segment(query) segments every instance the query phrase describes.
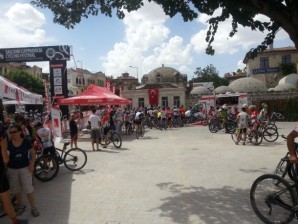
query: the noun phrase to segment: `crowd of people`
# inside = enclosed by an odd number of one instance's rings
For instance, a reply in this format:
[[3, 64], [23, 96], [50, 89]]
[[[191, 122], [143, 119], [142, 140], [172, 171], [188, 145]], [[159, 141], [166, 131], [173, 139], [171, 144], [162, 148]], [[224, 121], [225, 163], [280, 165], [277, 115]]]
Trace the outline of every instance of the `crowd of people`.
[[[14, 224], [23, 223], [16, 217], [23, 214], [26, 208], [24, 201], [23, 203], [22, 193], [26, 193], [28, 202], [30, 206], [32, 216], [36, 217], [40, 215], [35, 202], [34, 187], [32, 181], [35, 158], [34, 141], [39, 141], [42, 145], [44, 152], [55, 156], [55, 149], [52, 137], [51, 130], [43, 125], [51, 117], [45, 113], [41, 115], [35, 111], [15, 113], [12, 119], [6, 119], [4, 123], [0, 122], [0, 144], [1, 148], [0, 159], [0, 194], [4, 209]], [[126, 127], [128, 123], [140, 124], [141, 120], [145, 117], [159, 118], [166, 128], [168, 121], [174, 118], [185, 118], [185, 108], [182, 106], [173, 108], [157, 107], [147, 107], [135, 109], [131, 109], [118, 107], [113, 107], [108, 110], [105, 107], [101, 108], [92, 108], [92, 114], [85, 120], [81, 112], [76, 111], [72, 113], [67, 121], [71, 138], [71, 148], [77, 147], [78, 132], [86, 127], [91, 130], [92, 147], [93, 151], [100, 150], [98, 141], [102, 130], [105, 144], [103, 147], [106, 148], [108, 131], [112, 129], [120, 133], [127, 131]], [[268, 104], [262, 103], [262, 109], [258, 112], [255, 105], [242, 105], [239, 112], [236, 108], [231, 108], [225, 105], [220, 108], [211, 107], [207, 114], [209, 118], [216, 116], [220, 117], [223, 126], [228, 119], [233, 119], [238, 125], [239, 130], [236, 145], [240, 140], [240, 135], [243, 135], [244, 139], [243, 144], [245, 144], [246, 133], [248, 128], [252, 126], [256, 127], [260, 124], [268, 119]], [[287, 144], [290, 155], [291, 162], [298, 162], [297, 156], [294, 147], [294, 142], [298, 135], [298, 126], [296, 126], [287, 137]], [[16, 206], [12, 205], [11, 201], [12, 195], [16, 200]]]

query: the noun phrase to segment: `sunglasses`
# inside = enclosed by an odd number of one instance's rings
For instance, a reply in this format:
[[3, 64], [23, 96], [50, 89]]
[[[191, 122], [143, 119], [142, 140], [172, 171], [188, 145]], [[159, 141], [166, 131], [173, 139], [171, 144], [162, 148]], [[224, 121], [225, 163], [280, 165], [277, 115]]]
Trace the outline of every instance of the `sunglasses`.
[[17, 131], [10, 131], [9, 134], [13, 134], [18, 132], [20, 131], [15, 130]]

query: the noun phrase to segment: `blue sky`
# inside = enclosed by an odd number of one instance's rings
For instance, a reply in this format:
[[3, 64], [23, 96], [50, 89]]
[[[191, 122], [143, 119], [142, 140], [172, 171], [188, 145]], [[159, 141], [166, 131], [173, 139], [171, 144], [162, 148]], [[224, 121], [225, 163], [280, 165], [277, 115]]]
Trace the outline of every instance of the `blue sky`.
[[[232, 24], [228, 21], [220, 25], [214, 44], [216, 52], [214, 56], [205, 55], [205, 49], [207, 45], [205, 41], [208, 16], [203, 14], [195, 21], [184, 23], [180, 15], [169, 19], [158, 6], [153, 3], [146, 3], [144, 7], [137, 11], [126, 15], [125, 19], [121, 20], [100, 15], [96, 17], [83, 18], [81, 23], [69, 30], [52, 22], [53, 16], [49, 10], [37, 8], [31, 5], [29, 0], [0, 0], [0, 48], [60, 45], [71, 45], [73, 52], [73, 56], [67, 67], [82, 67], [93, 72], [103, 71], [106, 75], [120, 76], [123, 72], [127, 72], [136, 77], [138, 69], [139, 77], [162, 65], [172, 67], [187, 75], [190, 80], [197, 67], [203, 68], [211, 64], [215, 66], [221, 76], [228, 72], [232, 72], [244, 67], [242, 61], [247, 51], [261, 42], [266, 34], [254, 32], [246, 28], [240, 27], [238, 33], [232, 38], [227, 38]], [[274, 47], [294, 46], [286, 33], [281, 30], [277, 36]], [[49, 70], [48, 63], [33, 63], [43, 68], [45, 73]], [[263, 20], [268, 19], [261, 15], [256, 16]], [[128, 67], [133, 66], [139, 69]]]

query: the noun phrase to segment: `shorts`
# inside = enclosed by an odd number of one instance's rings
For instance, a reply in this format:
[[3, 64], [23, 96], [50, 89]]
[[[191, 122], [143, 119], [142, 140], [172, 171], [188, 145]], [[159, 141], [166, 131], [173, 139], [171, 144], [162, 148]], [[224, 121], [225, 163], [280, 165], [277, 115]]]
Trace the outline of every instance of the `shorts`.
[[49, 154], [53, 156], [54, 157], [56, 157], [56, 151], [54, 146], [46, 148], [43, 149], [43, 154]]
[[137, 124], [141, 124], [141, 120], [134, 120], [134, 123]]
[[100, 138], [100, 130], [98, 129], [92, 129], [91, 132], [91, 138], [92, 140], [96, 140]]
[[77, 141], [78, 137], [78, 135], [76, 134], [72, 134], [71, 137], [72, 142], [73, 141]]
[[8, 191], [10, 187], [9, 188], [9, 183], [7, 174], [5, 170], [3, 171], [1, 171], [0, 178], [0, 193], [3, 193]]
[[10, 185], [11, 193], [14, 194], [22, 192], [26, 194], [28, 194], [34, 192], [33, 181], [32, 175], [30, 174], [28, 166], [24, 168], [16, 169], [7, 168], [8, 172], [9, 180]]

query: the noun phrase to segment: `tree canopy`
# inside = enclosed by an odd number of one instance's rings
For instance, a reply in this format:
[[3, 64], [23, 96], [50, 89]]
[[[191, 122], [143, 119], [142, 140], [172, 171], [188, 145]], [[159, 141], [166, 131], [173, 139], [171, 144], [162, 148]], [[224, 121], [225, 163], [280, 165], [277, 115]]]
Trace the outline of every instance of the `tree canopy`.
[[197, 76], [191, 81], [196, 82], [213, 82], [214, 88], [216, 88], [223, 85], [227, 86], [229, 83], [229, 81], [225, 78], [220, 77], [218, 74], [218, 72], [215, 67], [211, 64], [204, 68], [198, 67], [194, 73]]
[[[232, 19], [232, 29], [229, 36], [233, 37], [237, 31], [239, 25], [261, 32], [269, 31], [263, 42], [250, 50], [249, 57], [253, 58], [260, 52], [266, 49], [268, 45], [272, 44], [278, 31], [282, 28], [289, 34], [290, 38], [294, 43], [298, 50], [298, 0], [210, 0], [206, 1], [194, 0], [147, 0], [150, 2], [154, 2], [161, 6], [166, 15], [173, 17], [177, 14], [181, 15], [185, 22], [193, 20], [198, 17], [199, 13], [204, 13], [213, 17], [209, 20], [209, 28], [206, 39], [208, 46], [206, 49], [207, 54], [213, 55], [215, 51], [212, 46], [219, 24], [224, 21], [230, 18]], [[137, 10], [144, 5], [143, 0], [32, 0], [32, 4], [42, 8], [48, 8], [54, 13], [54, 17], [53, 21], [62, 25], [68, 28], [72, 28], [81, 21], [82, 17], [88, 18], [91, 15], [96, 16], [100, 13], [110, 17], [115, 13], [118, 18], [123, 19], [125, 16], [125, 11], [131, 12]], [[255, 16], [259, 14], [265, 15], [270, 18], [270, 22], [258, 21]], [[221, 15], [213, 15], [217, 9], [221, 9]]]
[[1, 75], [4, 77], [10, 80], [20, 86], [34, 93], [39, 94], [44, 96], [45, 95], [44, 92], [43, 82], [39, 79], [26, 72], [22, 71], [11, 71], [11, 72]]

